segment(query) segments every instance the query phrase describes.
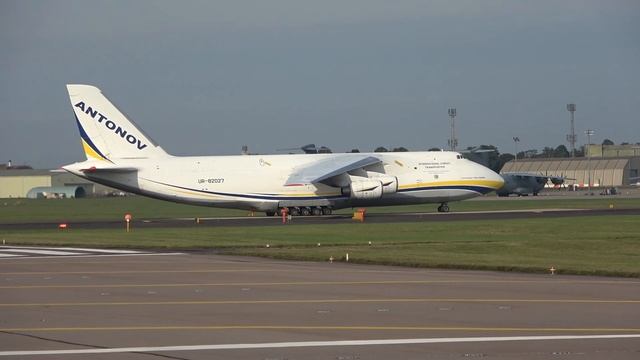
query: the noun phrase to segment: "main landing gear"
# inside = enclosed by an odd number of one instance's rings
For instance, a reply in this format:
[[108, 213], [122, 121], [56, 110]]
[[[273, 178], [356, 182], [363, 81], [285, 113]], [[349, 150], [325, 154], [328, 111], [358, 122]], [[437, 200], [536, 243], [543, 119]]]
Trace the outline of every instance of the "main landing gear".
[[447, 202], [443, 203], [437, 208], [438, 212], [441, 212], [446, 213], [450, 211], [448, 204], [449, 203], [445, 203]]
[[329, 207], [323, 206], [321, 207], [297, 207], [279, 208], [276, 212], [271, 211], [267, 211], [266, 214], [268, 216], [272, 216], [276, 215], [281, 217], [284, 209], [286, 209], [288, 214], [292, 216], [307, 216], [314, 215], [312, 216], [331, 215], [333, 210]]

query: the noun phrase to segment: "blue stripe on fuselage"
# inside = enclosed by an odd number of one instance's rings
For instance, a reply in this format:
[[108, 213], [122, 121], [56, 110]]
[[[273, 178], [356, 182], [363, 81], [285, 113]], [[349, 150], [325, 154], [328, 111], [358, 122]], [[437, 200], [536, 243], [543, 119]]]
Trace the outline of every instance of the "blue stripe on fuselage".
[[[337, 200], [338, 199], [350, 199], [342, 195], [324, 196], [285, 196], [269, 195], [269, 196], [254, 194], [240, 194], [219, 192], [195, 189], [192, 188], [175, 185], [149, 180], [155, 183], [180, 189], [209, 194], [224, 196], [237, 197], [250, 199], [271, 200], [304, 200], [327, 199]], [[495, 189], [479, 186], [458, 186], [453, 185], [449, 186], [444, 186], [424, 187], [398, 190], [398, 193], [404, 193], [418, 191], [441, 190], [464, 190], [476, 192], [481, 194], [485, 194], [494, 190]]]

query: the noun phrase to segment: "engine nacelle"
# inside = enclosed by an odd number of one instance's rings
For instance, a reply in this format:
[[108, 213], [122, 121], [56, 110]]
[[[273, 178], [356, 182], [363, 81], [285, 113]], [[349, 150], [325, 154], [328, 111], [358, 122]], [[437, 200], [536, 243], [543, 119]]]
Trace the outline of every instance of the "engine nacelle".
[[383, 194], [390, 194], [398, 192], [398, 181], [397, 177], [385, 174], [374, 172], [369, 171], [367, 174], [368, 178], [373, 180], [377, 180], [381, 182], [383, 186]]
[[383, 184], [381, 181], [372, 179], [366, 179], [364, 180], [352, 181], [348, 187], [343, 189], [343, 194], [348, 195], [352, 198], [359, 199], [378, 199], [382, 197], [383, 191]]

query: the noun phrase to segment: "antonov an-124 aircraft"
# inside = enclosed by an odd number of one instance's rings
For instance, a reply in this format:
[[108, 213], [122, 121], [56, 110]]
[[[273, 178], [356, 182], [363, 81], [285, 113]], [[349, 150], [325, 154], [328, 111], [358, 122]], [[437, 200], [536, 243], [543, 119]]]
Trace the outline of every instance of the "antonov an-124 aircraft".
[[189, 204], [260, 211], [268, 215], [281, 214], [285, 209], [292, 215], [327, 215], [336, 209], [351, 207], [439, 203], [438, 211], [447, 212], [449, 202], [472, 198], [500, 188], [503, 184], [502, 177], [489, 169], [466, 159], [460, 153], [447, 151], [427, 152], [314, 154], [214, 156], [173, 156], [167, 153], [105, 97], [98, 88], [87, 85], [67, 85], [68, 91], [87, 160], [65, 166], [65, 170], [85, 179], [129, 192], [163, 200]]

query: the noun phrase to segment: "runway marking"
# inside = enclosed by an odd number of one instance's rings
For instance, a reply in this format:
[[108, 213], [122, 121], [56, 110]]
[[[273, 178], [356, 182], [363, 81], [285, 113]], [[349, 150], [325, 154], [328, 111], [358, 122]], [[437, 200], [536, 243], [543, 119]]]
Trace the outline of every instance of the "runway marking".
[[25, 255], [14, 254], [0, 253], [0, 257], [21, 257]]
[[0, 246], [0, 249], [22, 249], [45, 250], [59, 250], [88, 252], [103, 253], [119, 253], [123, 254], [140, 253], [144, 251], [128, 250], [105, 249], [95, 248], [88, 248], [66, 247], [57, 247], [23, 246]]
[[333, 286], [342, 285], [398, 285], [421, 284], [532, 284], [536, 283], [547, 284], [602, 284], [625, 285], [635, 285], [640, 284], [640, 281], [581, 281], [559, 280], [547, 280], [444, 280], [392, 280], [370, 281], [327, 281], [305, 282], [248, 282], [226, 283], [175, 283], [169, 284], [165, 283], [147, 284], [107, 284], [59, 285], [28, 285], [0, 286], [0, 289], [45, 289], [56, 288], [60, 289], [65, 288], [124, 288], [147, 287], [206, 287], [229, 286], [309, 286], [331, 285]]
[[46, 259], [58, 258], [62, 257], [69, 258], [96, 258], [119, 257], [130, 257], [134, 256], [138, 257], [143, 256], [163, 256], [184, 255], [184, 253], [174, 252], [176, 253], [143, 253], [121, 254], [98, 254], [76, 255], [60, 255], [38, 256], [24, 256], [13, 258], [17, 260]]
[[320, 330], [343, 331], [480, 331], [503, 332], [597, 332], [608, 333], [613, 332], [624, 333], [640, 333], [640, 328], [538, 328], [516, 327], [472, 327], [456, 326], [452, 327], [444, 326], [326, 326], [269, 325], [209, 325], [191, 326], [185, 325], [183, 326], [123, 326], [101, 327], [47, 327], [39, 328], [0, 328], [0, 332], [82, 332], [91, 331], [95, 332], [112, 331], [191, 331], [206, 330], [210, 331], [219, 330], [311, 330], [315, 331]]
[[78, 255], [78, 253], [65, 251], [44, 250], [20, 248], [8, 247], [4, 247], [0, 246], [0, 249], [9, 253], [31, 254], [42, 255], [54, 255], [61, 256]]
[[329, 341], [311, 341], [289, 342], [255, 343], [195, 345], [170, 346], [140, 347], [76, 349], [62, 350], [34, 350], [12, 351], [0, 351], [0, 356], [8, 356], [59, 355], [88, 354], [126, 353], [137, 352], [160, 352], [183, 351], [222, 350], [232, 350], [278, 348], [324, 347], [394, 345], [423, 344], [459, 343], [480, 342], [534, 341], [565, 340], [599, 340], [640, 338], [638, 334], [617, 334], [615, 335], [575, 335], [553, 336], [521, 336], [499, 337], [470, 337], [448, 338], [424, 338], [402, 339], [351, 340]]
[[232, 305], [236, 304], [240, 305], [255, 304], [284, 304], [351, 303], [438, 303], [446, 302], [465, 303], [539, 303], [594, 304], [640, 304], [640, 300], [589, 299], [484, 299], [444, 298], [383, 298], [379, 299], [302, 299], [294, 300], [290, 299], [282, 300], [226, 300], [162, 301], [120, 302], [76, 302], [44, 303], [0, 303], [0, 307], [38, 307], [42, 306], [53, 307], [90, 306], [121, 306], [144, 305]]
[[[50, 272], [0, 272], [0, 275], [76, 275], [99, 274], [103, 274], [107, 275], [112, 274], [143, 274], [148, 273], [152, 274], [159, 273], [222, 273], [247, 272], [291, 272], [291, 269], [204, 269], [200, 270], [132, 270], [110, 271], [72, 271]], [[296, 269], [295, 272], [302, 271], [311, 271], [309, 270], [300, 270]], [[176, 252], [171, 254], [177, 254]]]
[[7, 259], [15, 259], [20, 260], [65, 257], [82, 258], [91, 257], [108, 257], [131, 256], [169, 255], [177, 255], [183, 253], [158, 253], [145, 251], [131, 250], [92, 249], [88, 248], [58, 247], [42, 247], [20, 246], [0, 246], [0, 258]]

